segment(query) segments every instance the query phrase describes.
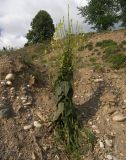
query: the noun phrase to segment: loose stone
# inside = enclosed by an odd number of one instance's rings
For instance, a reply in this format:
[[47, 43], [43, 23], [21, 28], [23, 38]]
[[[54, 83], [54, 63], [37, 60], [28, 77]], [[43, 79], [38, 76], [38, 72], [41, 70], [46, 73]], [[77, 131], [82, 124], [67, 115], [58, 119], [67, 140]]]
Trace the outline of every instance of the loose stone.
[[12, 83], [11, 81], [7, 81], [6, 83], [9, 87], [10, 85], [11, 87]]
[[113, 160], [113, 157], [110, 155], [108, 155], [105, 157], [109, 160]]
[[126, 120], [126, 116], [121, 115], [123, 114], [117, 114], [119, 115], [115, 115], [113, 118], [113, 121], [118, 122], [122, 122]]
[[112, 145], [112, 140], [110, 140], [106, 139], [105, 142], [108, 147], [112, 147], [113, 143]]
[[23, 127], [25, 129], [23, 130], [28, 130], [32, 128], [32, 125], [27, 125]]
[[100, 148], [104, 148], [104, 143], [101, 141], [99, 141]]
[[42, 126], [42, 124], [40, 122], [36, 121], [34, 121], [34, 126], [37, 128], [41, 128]]
[[6, 75], [5, 80], [9, 80], [10, 81], [14, 80], [14, 74], [10, 73]]
[[94, 82], [98, 83], [99, 82], [103, 82], [103, 79], [95, 79]]

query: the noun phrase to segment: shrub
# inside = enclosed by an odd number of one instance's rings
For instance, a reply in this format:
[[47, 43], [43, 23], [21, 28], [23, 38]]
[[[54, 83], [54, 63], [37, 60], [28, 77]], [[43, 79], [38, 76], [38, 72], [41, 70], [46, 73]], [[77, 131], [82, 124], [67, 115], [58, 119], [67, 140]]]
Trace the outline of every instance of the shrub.
[[115, 41], [108, 39], [110, 40], [104, 40], [100, 42], [98, 42], [96, 43], [96, 47], [106, 48], [107, 47], [113, 46], [113, 47], [117, 46], [117, 43]]
[[107, 54], [104, 56], [108, 57], [110, 55], [118, 53], [120, 50], [121, 49], [117, 46], [109, 46], [109, 47], [105, 49], [104, 53]]
[[106, 60], [111, 63], [112, 63], [112, 67], [115, 69], [120, 69], [120, 68], [125, 66], [126, 59], [126, 55], [122, 53], [123, 54], [120, 53], [118, 54], [108, 56], [110, 57]]

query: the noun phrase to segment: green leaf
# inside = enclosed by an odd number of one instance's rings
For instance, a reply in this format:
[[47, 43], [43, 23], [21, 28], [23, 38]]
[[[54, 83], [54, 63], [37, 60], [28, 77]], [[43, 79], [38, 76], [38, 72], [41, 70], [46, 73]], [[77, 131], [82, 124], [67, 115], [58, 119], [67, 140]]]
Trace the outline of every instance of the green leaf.
[[58, 108], [54, 115], [53, 120], [53, 122], [58, 120], [58, 119], [63, 112], [64, 110], [64, 103], [59, 103], [58, 106]]

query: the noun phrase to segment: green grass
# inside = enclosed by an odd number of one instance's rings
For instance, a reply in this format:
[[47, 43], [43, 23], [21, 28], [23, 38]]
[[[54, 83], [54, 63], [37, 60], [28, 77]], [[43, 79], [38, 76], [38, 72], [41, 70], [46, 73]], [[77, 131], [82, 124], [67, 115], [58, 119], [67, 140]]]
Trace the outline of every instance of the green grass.
[[120, 52], [120, 50], [119, 46], [110, 46], [108, 47], [104, 50], [104, 52], [106, 57], [111, 56], [109, 55], [115, 54], [119, 52]]
[[105, 54], [102, 56], [103, 61], [104, 60], [109, 59], [110, 56], [114, 54], [116, 54], [120, 52], [120, 47], [116, 45], [117, 46], [112, 45], [106, 48], [105, 49], [103, 53]]
[[108, 39], [109, 40], [104, 40], [100, 42], [100, 41], [96, 43], [96, 45], [94, 46], [104, 48], [112, 46], [117, 46], [117, 43], [115, 41]]
[[121, 69], [119, 68], [125, 67], [126, 57], [126, 56], [123, 52], [122, 54], [120, 53], [114, 55], [110, 55], [107, 59], [108, 62], [112, 63], [112, 68], [117, 69]]
[[[104, 54], [102, 58], [102, 59], [111, 64], [111, 67], [115, 69], [119, 69], [124, 67], [125, 65], [126, 59], [126, 55], [123, 53], [121, 53], [123, 49], [120, 45], [116, 45], [118, 44], [112, 40], [104, 40], [104, 41], [97, 43], [96, 46], [99, 46], [106, 49], [104, 49]], [[122, 41], [121, 44], [125, 44], [126, 42], [124, 41]]]

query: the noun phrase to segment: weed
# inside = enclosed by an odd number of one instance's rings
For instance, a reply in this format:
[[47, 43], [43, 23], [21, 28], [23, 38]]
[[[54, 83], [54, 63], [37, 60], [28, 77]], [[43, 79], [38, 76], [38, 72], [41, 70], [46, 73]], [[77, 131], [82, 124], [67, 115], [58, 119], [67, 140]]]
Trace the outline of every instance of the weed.
[[66, 36], [65, 40], [63, 53], [60, 60], [59, 72], [58, 73], [57, 79], [55, 82], [55, 95], [57, 100], [57, 104], [56, 105], [57, 109], [54, 115], [53, 122], [54, 123], [56, 124], [55, 131], [60, 138], [65, 144], [68, 152], [74, 153], [75, 151], [78, 152], [78, 124], [77, 117], [75, 111], [75, 107], [73, 104], [73, 60], [73, 45], [74, 43], [72, 34], [72, 29], [71, 22], [69, 19], [69, 13], [68, 15], [68, 32], [66, 32]]

